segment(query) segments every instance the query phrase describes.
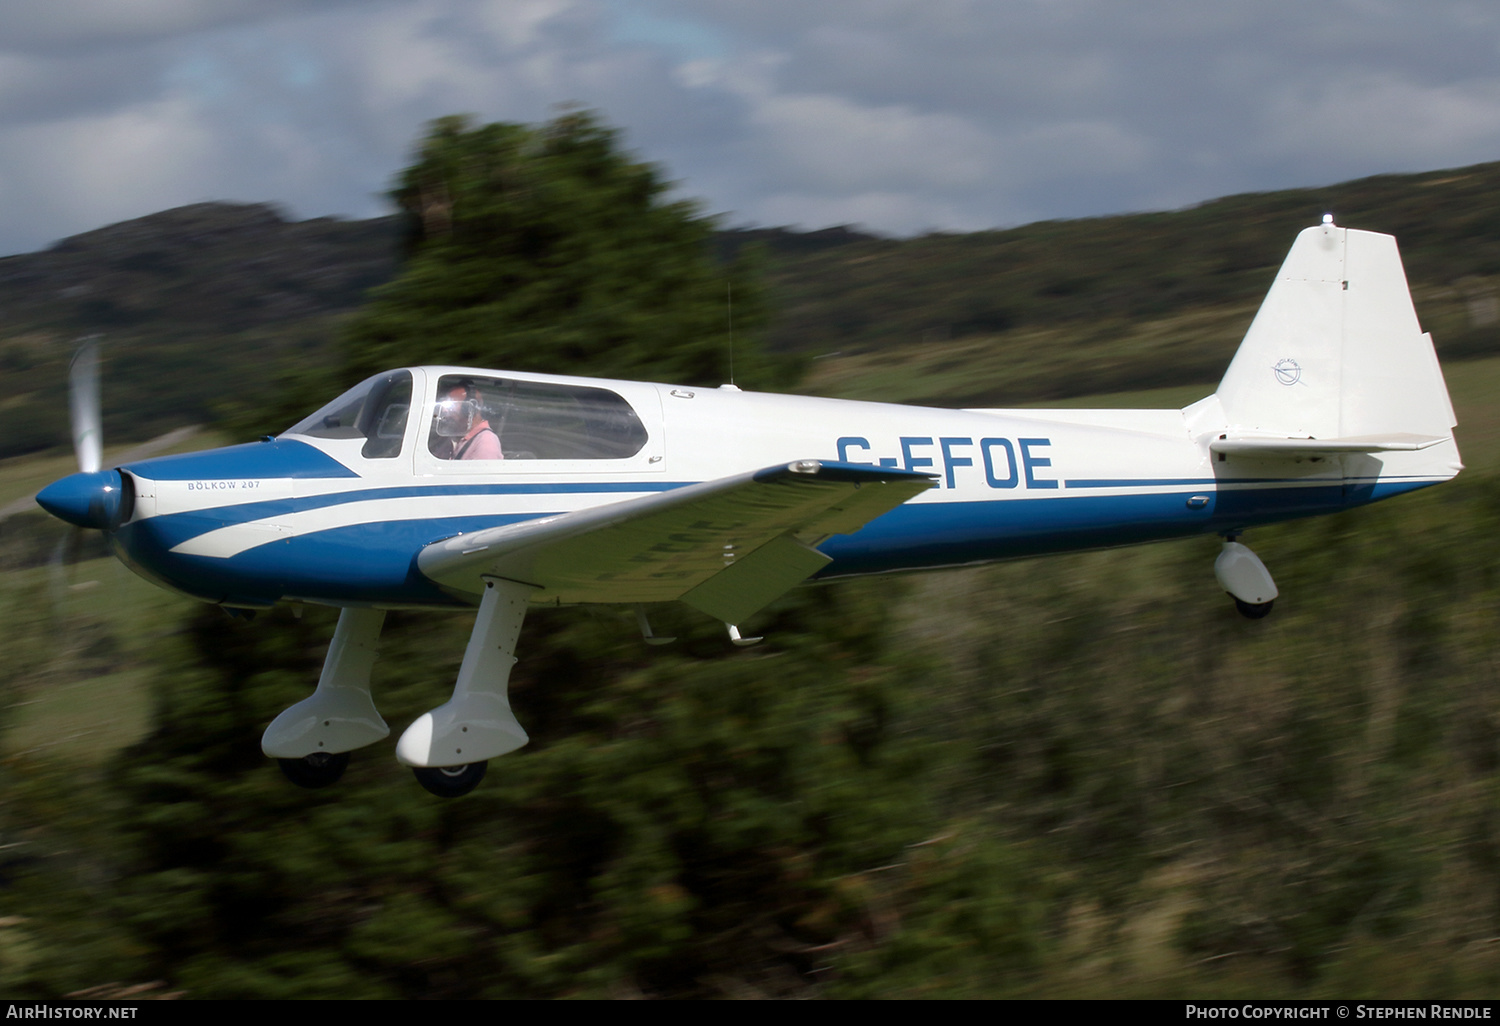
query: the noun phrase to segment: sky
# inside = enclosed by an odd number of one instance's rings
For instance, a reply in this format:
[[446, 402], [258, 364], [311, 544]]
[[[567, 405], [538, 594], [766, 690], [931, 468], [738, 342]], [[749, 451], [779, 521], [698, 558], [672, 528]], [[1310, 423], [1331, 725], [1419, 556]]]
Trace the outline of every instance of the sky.
[[855, 226], [890, 235], [1006, 227], [1042, 219], [1178, 208], [1226, 194], [1323, 184], [1384, 172], [1429, 170], [1500, 159], [1500, 4], [1486, 0], [678, 0], [0, 0], [0, 254], [28, 251], [91, 228], [206, 199], [277, 203], [290, 217], [368, 217], [390, 212], [383, 195], [433, 117], [467, 112], [484, 121], [542, 122], [572, 104], [597, 110], [638, 157], [660, 164], [679, 190], [730, 225]]

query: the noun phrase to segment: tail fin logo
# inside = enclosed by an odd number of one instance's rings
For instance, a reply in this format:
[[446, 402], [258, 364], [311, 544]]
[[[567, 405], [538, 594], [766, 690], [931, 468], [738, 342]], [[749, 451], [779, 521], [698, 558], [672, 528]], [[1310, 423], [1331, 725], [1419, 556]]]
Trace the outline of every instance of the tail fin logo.
[[1300, 365], [1294, 359], [1286, 358], [1277, 362], [1272, 369], [1277, 379], [1282, 385], [1291, 386], [1299, 382], [1302, 372]]

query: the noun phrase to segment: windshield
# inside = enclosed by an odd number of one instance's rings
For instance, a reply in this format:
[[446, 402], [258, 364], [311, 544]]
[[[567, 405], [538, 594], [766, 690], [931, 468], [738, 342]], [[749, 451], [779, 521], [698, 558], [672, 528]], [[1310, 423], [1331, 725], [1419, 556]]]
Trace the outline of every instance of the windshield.
[[379, 374], [360, 383], [283, 433], [331, 439], [366, 438], [361, 452], [366, 458], [393, 458], [399, 455], [407, 423], [412, 393], [412, 375], [406, 369]]

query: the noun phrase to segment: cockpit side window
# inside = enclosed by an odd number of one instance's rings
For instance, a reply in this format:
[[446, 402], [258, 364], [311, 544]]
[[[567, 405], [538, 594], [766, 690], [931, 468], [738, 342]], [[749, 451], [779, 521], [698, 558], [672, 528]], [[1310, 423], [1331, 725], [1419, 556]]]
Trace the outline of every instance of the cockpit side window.
[[571, 460], [625, 459], [638, 453], [648, 440], [648, 433], [635, 411], [623, 397], [604, 388], [470, 376], [448, 375], [440, 379], [429, 431], [428, 450], [440, 459]]
[[412, 374], [405, 369], [377, 375], [359, 384], [283, 433], [333, 439], [366, 438], [361, 454], [370, 459], [394, 458], [400, 454], [412, 396]]

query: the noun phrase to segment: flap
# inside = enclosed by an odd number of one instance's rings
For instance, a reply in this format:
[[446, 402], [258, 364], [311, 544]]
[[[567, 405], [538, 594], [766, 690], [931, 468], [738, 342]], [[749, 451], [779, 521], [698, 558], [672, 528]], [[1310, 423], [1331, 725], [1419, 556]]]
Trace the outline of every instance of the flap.
[[816, 460], [804, 460], [625, 501], [465, 534], [429, 545], [418, 555], [418, 568], [433, 581], [460, 593], [480, 594], [482, 576], [497, 576], [537, 586], [533, 602], [579, 602], [637, 603], [682, 600], [718, 618], [737, 624], [828, 562], [813, 546], [831, 534], [849, 533], [933, 485], [931, 474]]

